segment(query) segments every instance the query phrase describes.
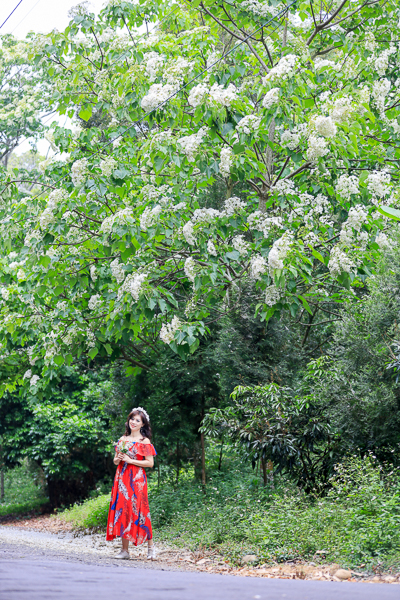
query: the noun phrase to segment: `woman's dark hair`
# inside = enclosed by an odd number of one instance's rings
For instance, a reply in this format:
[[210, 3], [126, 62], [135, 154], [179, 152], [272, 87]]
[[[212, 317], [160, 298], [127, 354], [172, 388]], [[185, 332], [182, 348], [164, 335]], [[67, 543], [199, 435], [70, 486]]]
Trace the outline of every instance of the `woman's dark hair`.
[[147, 438], [151, 441], [152, 433], [150, 423], [146, 416], [142, 411], [138, 409], [133, 409], [129, 414], [125, 426], [126, 427], [125, 432], [125, 436], [131, 435], [131, 429], [129, 425], [130, 419], [135, 415], [140, 415], [142, 420], [143, 424], [140, 430], [140, 432], [143, 438]]

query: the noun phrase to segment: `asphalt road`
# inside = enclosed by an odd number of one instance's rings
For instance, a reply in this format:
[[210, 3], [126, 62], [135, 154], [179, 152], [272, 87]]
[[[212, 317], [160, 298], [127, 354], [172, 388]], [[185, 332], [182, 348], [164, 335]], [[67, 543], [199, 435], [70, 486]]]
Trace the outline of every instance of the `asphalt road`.
[[117, 565], [86, 564], [78, 560], [52, 559], [47, 556], [32, 556], [22, 557], [23, 549], [10, 552], [2, 553], [0, 564], [0, 600], [116, 600], [127, 598], [149, 600], [351, 600], [400, 600], [400, 585], [381, 584], [265, 579], [157, 569], [155, 563], [149, 568], [125, 566], [122, 561]]

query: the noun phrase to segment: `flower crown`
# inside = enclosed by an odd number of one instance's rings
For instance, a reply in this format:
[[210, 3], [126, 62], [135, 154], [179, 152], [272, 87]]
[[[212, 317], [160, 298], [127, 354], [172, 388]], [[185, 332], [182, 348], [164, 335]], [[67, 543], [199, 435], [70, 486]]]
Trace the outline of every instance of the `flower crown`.
[[150, 422], [150, 420], [149, 416], [147, 412], [144, 408], [140, 407], [135, 407], [137, 408], [132, 408], [131, 412], [136, 411], [141, 411], [145, 416], [148, 422]]

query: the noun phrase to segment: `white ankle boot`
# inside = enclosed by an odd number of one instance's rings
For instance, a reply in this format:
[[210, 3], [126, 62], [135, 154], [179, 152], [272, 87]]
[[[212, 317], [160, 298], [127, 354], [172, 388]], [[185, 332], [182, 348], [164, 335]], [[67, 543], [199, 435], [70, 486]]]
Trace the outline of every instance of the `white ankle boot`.
[[156, 553], [155, 549], [154, 544], [150, 547], [148, 547], [147, 558], [147, 559], [152, 560], [154, 560], [156, 557]]
[[130, 556], [129, 552], [123, 549], [114, 557], [117, 559], [129, 559], [130, 557]]

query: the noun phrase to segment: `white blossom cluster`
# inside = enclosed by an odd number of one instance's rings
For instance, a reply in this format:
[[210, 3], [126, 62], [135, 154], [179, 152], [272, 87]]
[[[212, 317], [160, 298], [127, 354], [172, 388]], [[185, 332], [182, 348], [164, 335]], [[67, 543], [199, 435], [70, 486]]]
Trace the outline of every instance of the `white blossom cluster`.
[[375, 241], [379, 246], [382, 249], [390, 248], [392, 245], [391, 241], [390, 241], [385, 233], [381, 232], [376, 236]]
[[1, 291], [0, 292], [3, 299], [3, 300], [8, 301], [10, 296], [10, 291], [9, 289], [5, 287], [1, 287]]
[[98, 309], [101, 305], [102, 303], [102, 299], [100, 295], [98, 294], [91, 296], [88, 303], [88, 307], [90, 310], [94, 310]]
[[[362, 247], [365, 248], [368, 238], [368, 233], [365, 231], [360, 231], [363, 224], [367, 223], [367, 213], [362, 205], [357, 205], [350, 208], [348, 215], [348, 219], [343, 223], [340, 235], [340, 241], [349, 247], [356, 239], [360, 242]], [[357, 237], [354, 236], [354, 230], [358, 233]]]
[[146, 113], [150, 112], [160, 105], [166, 102], [170, 96], [172, 96], [176, 91], [176, 86], [169, 84], [153, 84], [149, 89], [147, 95], [144, 96], [141, 101], [141, 106]]
[[183, 83], [184, 77], [190, 70], [193, 66], [193, 62], [188, 61], [182, 57], [177, 57], [179, 58], [174, 59], [174, 62], [168, 66], [165, 70], [163, 74], [163, 78], [167, 83], [177, 87]]
[[293, 75], [296, 64], [298, 61], [298, 57], [293, 54], [288, 54], [280, 59], [279, 63], [269, 71], [269, 72], [263, 79], [264, 84], [269, 81], [273, 82], [277, 80], [284, 80]]
[[282, 290], [281, 290], [273, 284], [266, 288], [265, 293], [265, 302], [268, 306], [272, 306], [275, 304], [281, 299], [282, 295]]
[[273, 106], [279, 102], [280, 94], [280, 89], [276, 87], [269, 90], [264, 97], [262, 106], [268, 110]]
[[200, 106], [207, 97], [209, 93], [209, 87], [205, 83], [201, 83], [191, 89], [188, 98], [188, 102], [190, 106], [195, 107]]
[[282, 146], [287, 147], [291, 150], [295, 150], [305, 136], [307, 131], [307, 124], [301, 124], [294, 127], [290, 130], [288, 129], [284, 131], [280, 134], [280, 138]]
[[349, 273], [351, 272], [352, 268], [354, 268], [354, 263], [348, 253], [344, 252], [340, 245], [335, 245], [330, 254], [330, 259], [328, 265], [329, 270], [332, 275], [335, 276], [339, 275], [342, 271]]
[[252, 258], [250, 264], [250, 269], [251, 277], [256, 280], [260, 280], [262, 276], [267, 270], [267, 264], [265, 259], [261, 255], [257, 255]]
[[242, 235], [237, 235], [239, 236], [235, 236], [232, 240], [232, 244], [235, 250], [236, 250], [242, 255], [247, 253], [250, 247], [248, 243], [244, 240], [244, 236]]
[[211, 223], [221, 216], [220, 211], [212, 208], [203, 208], [199, 209], [195, 209], [191, 221], [194, 223]]
[[159, 73], [165, 61], [165, 57], [154, 51], [150, 51], [143, 54], [143, 63], [145, 67], [146, 73], [150, 82], [154, 81]]
[[113, 172], [116, 168], [118, 164], [116, 160], [110, 156], [100, 162], [100, 168], [103, 176], [107, 177], [111, 176]]
[[334, 100], [330, 107], [329, 111], [330, 115], [334, 122], [339, 123], [345, 123], [349, 122], [352, 116], [356, 109], [352, 99], [348, 96], [344, 96]]
[[239, 133], [249, 135], [257, 132], [260, 126], [261, 122], [261, 118], [254, 115], [247, 115], [241, 119], [236, 128]]
[[297, 190], [295, 189], [295, 185], [292, 179], [280, 179], [275, 185], [271, 187], [271, 192], [275, 192], [279, 195], [295, 195], [297, 194]]
[[214, 243], [210, 238], [207, 242], [207, 251], [210, 255], [215, 256], [217, 256], [217, 251]]
[[105, 218], [102, 223], [100, 227], [100, 231], [105, 234], [110, 234], [113, 228], [114, 223], [121, 224], [126, 222], [127, 218], [132, 218], [132, 209], [129, 207], [125, 207], [125, 208]]
[[278, 12], [276, 8], [272, 6], [266, 1], [263, 2], [258, 0], [242, 0], [240, 7], [252, 12], [256, 15], [262, 17], [266, 17], [270, 15], [273, 16]]
[[112, 261], [110, 265], [112, 276], [116, 279], [117, 283], [121, 283], [124, 280], [125, 276], [125, 272], [123, 268], [123, 265], [119, 263], [119, 259], [117, 258]]
[[328, 59], [324, 59], [320, 57], [316, 57], [314, 61], [314, 67], [317, 72], [323, 68], [327, 67], [331, 68], [335, 70], [340, 70], [341, 67], [340, 64]]
[[385, 78], [374, 82], [372, 88], [372, 95], [375, 101], [377, 107], [380, 112], [384, 112], [386, 98], [389, 93], [391, 85], [390, 81]]
[[56, 217], [53, 211], [55, 207], [51, 206], [47, 206], [45, 210], [41, 213], [39, 220], [40, 226], [43, 230], [47, 228], [49, 224], [54, 223], [56, 219]]
[[139, 299], [143, 286], [143, 284], [147, 276], [147, 273], [136, 273], [132, 274], [128, 274], [124, 282], [118, 291], [118, 300], [127, 292], [131, 294], [132, 298], [137, 302]]
[[169, 344], [174, 340], [175, 333], [182, 327], [182, 323], [177, 316], [174, 316], [171, 322], [166, 324], [163, 324], [160, 333], [160, 338], [164, 343]]
[[195, 133], [191, 135], [182, 137], [177, 140], [177, 144], [181, 147], [187, 158], [189, 162], [195, 162], [195, 155], [197, 151], [207, 132], [207, 128], [203, 127]]
[[397, 50], [395, 46], [390, 46], [389, 48], [382, 51], [381, 54], [373, 59], [374, 66], [379, 76], [384, 76], [388, 67], [389, 63], [389, 59], [392, 54], [396, 54]]
[[219, 106], [225, 106], [230, 107], [232, 102], [234, 102], [237, 98], [237, 90], [233, 84], [229, 84], [227, 88], [225, 88], [221, 85], [214, 83], [209, 92], [209, 95], [212, 101]]
[[142, 230], [146, 230], [154, 224], [157, 220], [162, 211], [162, 207], [158, 204], [152, 208], [146, 207], [142, 214], [140, 218], [140, 226]]
[[316, 136], [311, 134], [308, 140], [308, 145], [306, 154], [308, 160], [313, 161], [324, 156], [329, 152], [329, 148], [327, 147], [327, 143], [325, 138]]
[[390, 192], [390, 184], [391, 178], [390, 174], [386, 171], [374, 171], [368, 175], [367, 180], [367, 187], [369, 192], [375, 197], [382, 198]]
[[322, 115], [319, 115], [311, 121], [311, 125], [315, 130], [319, 134], [326, 138], [334, 137], [337, 133], [337, 128], [335, 124], [330, 116], [327, 117]]
[[190, 220], [182, 227], [182, 232], [184, 236], [187, 243], [191, 245], [195, 245], [196, 241], [196, 239], [194, 233], [194, 229], [193, 224]]
[[[56, 219], [55, 212], [57, 208], [57, 205], [63, 203], [68, 197], [67, 193], [63, 190], [57, 189], [51, 192], [49, 196], [47, 204], [45, 210], [41, 214], [39, 218], [40, 227], [43, 229], [47, 228], [49, 224], [53, 223]], [[35, 236], [37, 240], [40, 234], [33, 235], [34, 233], [33, 231], [28, 240], [28, 246], [30, 241]]]
[[372, 31], [367, 31], [364, 36], [363, 45], [365, 49], [371, 52], [374, 52], [376, 47], [377, 47], [377, 43], [374, 35]]
[[254, 211], [256, 212], [250, 214], [247, 219], [250, 228], [259, 231], [263, 233], [265, 238], [267, 238], [270, 232], [273, 227], [282, 228], [282, 217], [276, 216], [268, 217], [259, 211]]
[[196, 273], [195, 269], [196, 265], [194, 260], [192, 257], [188, 257], [185, 261], [184, 266], [184, 271], [186, 276], [190, 281], [194, 282]]
[[232, 151], [230, 147], [225, 147], [221, 149], [220, 157], [219, 170], [222, 176], [227, 177], [229, 176], [233, 161]]
[[98, 276], [97, 270], [95, 265], [91, 265], [90, 270], [90, 276], [92, 281], [94, 282], [97, 280]]
[[289, 232], [285, 232], [282, 237], [275, 241], [269, 253], [268, 258], [268, 264], [270, 273], [272, 276], [277, 269], [282, 269], [284, 265], [283, 261], [286, 257], [290, 249], [293, 240], [292, 236]]
[[37, 375], [33, 375], [30, 380], [30, 387], [35, 387], [39, 381], [40, 379], [41, 378]]
[[224, 205], [224, 211], [227, 216], [231, 216], [238, 212], [242, 211], [242, 210], [246, 209], [246, 203], [240, 200], [240, 198], [234, 196], [225, 200]]
[[86, 158], [84, 158], [74, 162], [71, 167], [71, 176], [74, 186], [78, 188], [82, 187], [85, 183], [87, 178], [88, 172], [88, 162]]
[[344, 175], [339, 176], [335, 189], [337, 194], [342, 198], [349, 199], [352, 194], [359, 195], [359, 182], [358, 178], [354, 175]]

